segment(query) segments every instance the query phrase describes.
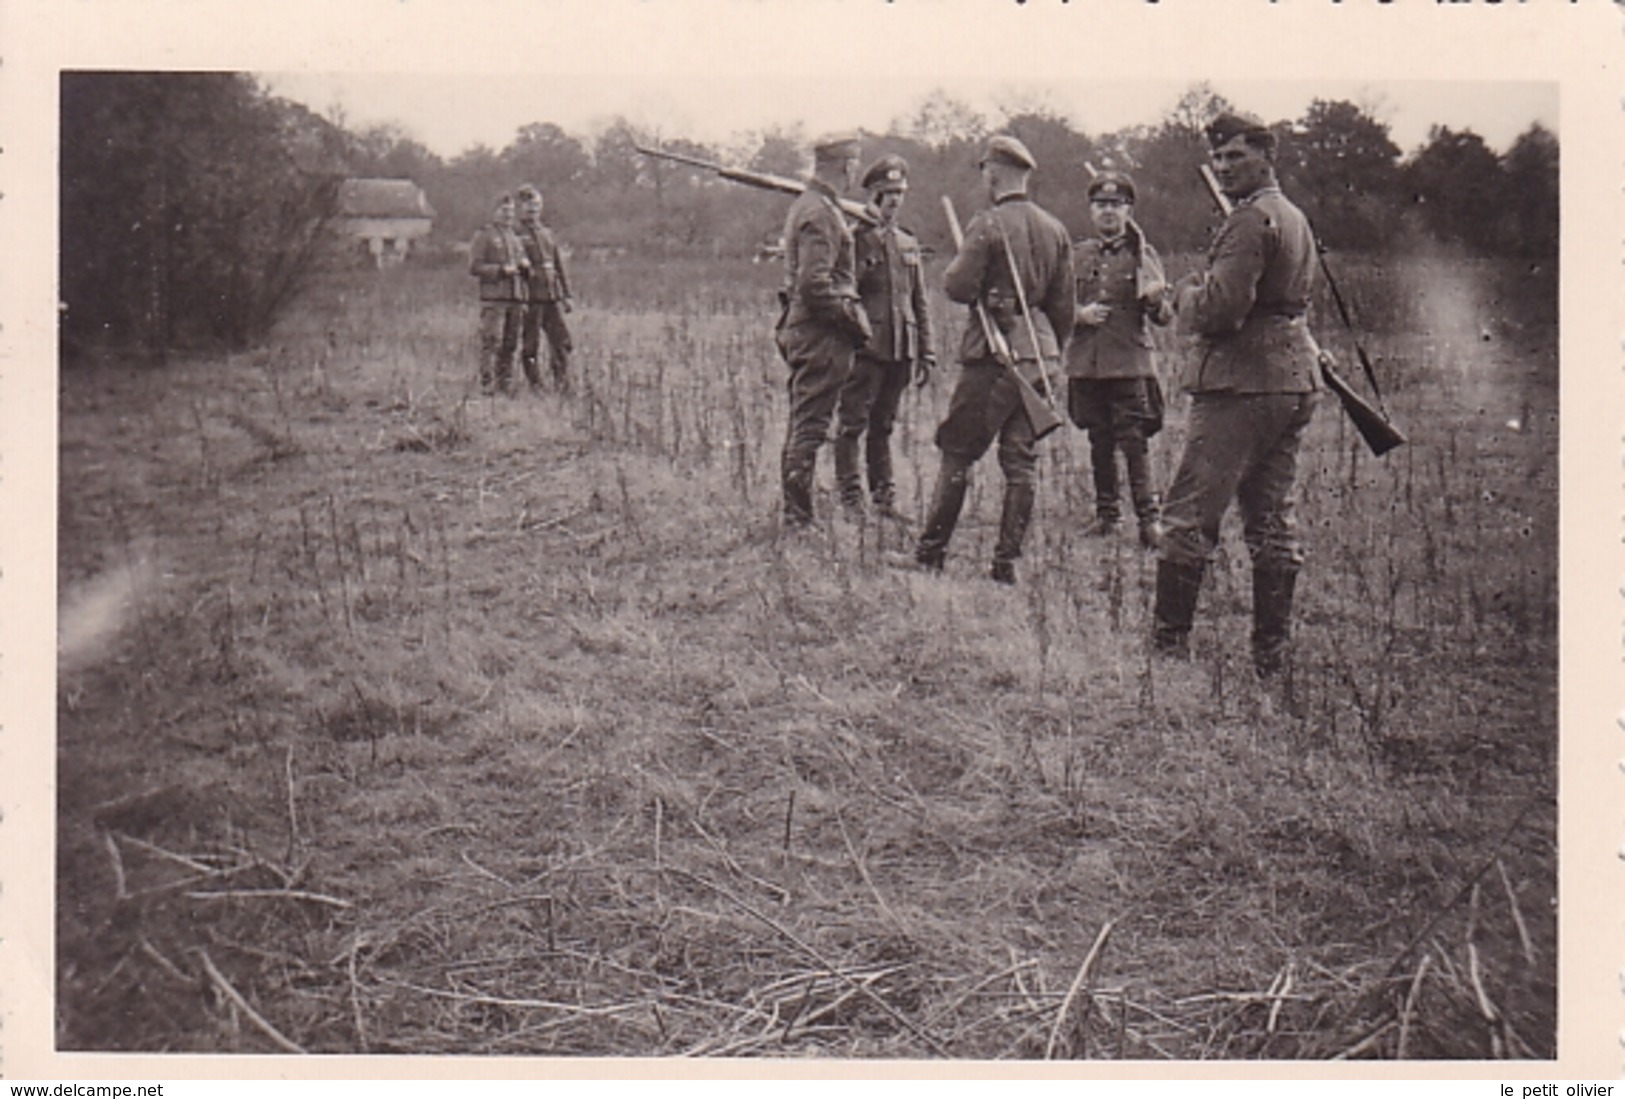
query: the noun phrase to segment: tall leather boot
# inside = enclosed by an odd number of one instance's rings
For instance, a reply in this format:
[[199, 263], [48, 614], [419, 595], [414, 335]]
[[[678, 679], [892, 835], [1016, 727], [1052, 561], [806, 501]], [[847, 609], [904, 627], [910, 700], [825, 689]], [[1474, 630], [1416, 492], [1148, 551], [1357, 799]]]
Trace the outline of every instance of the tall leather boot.
[[877, 435], [872, 426], [865, 436], [865, 457], [870, 498], [879, 513], [883, 515], [895, 515], [895, 486], [889, 435]]
[[1150, 483], [1148, 446], [1143, 437], [1136, 434], [1123, 440], [1121, 445], [1127, 470], [1130, 495], [1138, 522], [1139, 541], [1142, 547], [1151, 550], [1159, 550], [1164, 532], [1161, 520], [1160, 502]]
[[1119, 483], [1116, 462], [1116, 445], [1114, 437], [1104, 431], [1090, 431], [1091, 471], [1095, 502], [1095, 520], [1088, 533], [1101, 535], [1114, 533], [1120, 520]]
[[940, 570], [943, 566], [948, 546], [961, 513], [969, 480], [969, 466], [954, 459], [944, 457], [939, 470], [928, 519], [917, 544], [914, 557], [917, 563], [927, 568]]
[[1189, 659], [1189, 638], [1206, 566], [1159, 560], [1157, 568], [1152, 640], [1154, 649], [1159, 653], [1181, 659]]
[[1034, 506], [1035, 490], [1032, 484], [1007, 484], [1002, 501], [1000, 529], [990, 574], [995, 581], [1007, 584], [1015, 584], [1014, 560], [1019, 559]]
[[1266, 678], [1273, 677], [1283, 670], [1287, 661], [1290, 637], [1290, 625], [1297, 570], [1270, 565], [1253, 567], [1253, 628], [1251, 638], [1252, 657], [1257, 675]]
[[850, 512], [862, 513], [864, 498], [858, 460], [859, 443], [857, 438], [839, 433], [832, 444], [836, 484], [841, 504]]

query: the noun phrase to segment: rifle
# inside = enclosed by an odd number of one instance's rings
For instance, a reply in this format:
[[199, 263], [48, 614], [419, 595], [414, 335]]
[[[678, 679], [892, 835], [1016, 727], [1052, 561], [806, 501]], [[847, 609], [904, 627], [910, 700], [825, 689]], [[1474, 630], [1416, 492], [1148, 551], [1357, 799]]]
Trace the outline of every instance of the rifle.
[[[1319, 352], [1318, 361], [1325, 384], [1338, 398], [1344, 410], [1373, 454], [1379, 457], [1407, 441], [1407, 437], [1392, 423], [1381, 403], [1381, 395], [1370, 359], [1355, 334], [1351, 317], [1326, 260], [1325, 247], [1316, 241], [1317, 258], [1341, 318], [1351, 335], [1359, 361], [1378, 403], [1373, 405], [1360, 396], [1333, 367], [1330, 353], [1323, 350]], [[1224, 195], [1210, 166], [1203, 164], [1199, 170], [1212, 198], [1226, 216], [1233, 210], [1233, 203]]]
[[[633, 145], [636, 151], [646, 156], [667, 160], [712, 172], [721, 178], [759, 189], [800, 196], [807, 188], [804, 182], [776, 175], [733, 168], [687, 154]], [[862, 204], [846, 198], [837, 198], [836, 202], [840, 210], [849, 217], [869, 225], [879, 224], [876, 215]]]
[[[979, 299], [971, 304], [971, 309], [979, 324], [993, 357], [1015, 382], [1023, 408], [1033, 428], [1035, 441], [1042, 439], [1062, 425], [1063, 421], [1050, 404], [1020, 373], [1007, 339], [988, 314], [983, 302]], [[963, 249], [963, 234], [951, 197], [944, 195], [942, 199], [953, 243], [957, 251]], [[1012, 265], [1012, 275], [1025, 312], [1025, 301], [1018, 274]], [[1034, 353], [1038, 354], [1036, 334], [1032, 333]], [[1041, 378], [1044, 364], [1040, 361]]]

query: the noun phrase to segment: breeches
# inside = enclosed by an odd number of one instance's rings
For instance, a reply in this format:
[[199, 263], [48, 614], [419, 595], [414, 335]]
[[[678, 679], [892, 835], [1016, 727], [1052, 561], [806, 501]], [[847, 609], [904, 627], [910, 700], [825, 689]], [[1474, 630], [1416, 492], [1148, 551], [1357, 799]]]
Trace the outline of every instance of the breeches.
[[972, 465], [997, 441], [999, 465], [1008, 485], [1032, 485], [1036, 466], [1036, 441], [1033, 426], [1022, 405], [1018, 388], [1006, 369], [992, 361], [965, 362], [950, 402], [948, 414], [936, 432], [936, 443], [946, 460], [964, 468]]
[[1303, 560], [1293, 511], [1298, 449], [1315, 407], [1316, 393], [1262, 394], [1195, 393], [1185, 448], [1162, 514], [1166, 529], [1161, 558], [1177, 564], [1203, 565], [1218, 542], [1221, 520], [1233, 498], [1242, 514], [1244, 538], [1255, 564], [1294, 572]]

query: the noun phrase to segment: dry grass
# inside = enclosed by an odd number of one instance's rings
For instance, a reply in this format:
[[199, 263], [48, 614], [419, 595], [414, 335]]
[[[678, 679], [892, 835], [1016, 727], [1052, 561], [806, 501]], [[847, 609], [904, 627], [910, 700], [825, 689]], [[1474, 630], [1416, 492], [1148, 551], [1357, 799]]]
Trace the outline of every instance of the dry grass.
[[[72, 1048], [838, 1057], [1105, 1058], [1551, 1057], [1555, 1039], [1555, 336], [1548, 319], [1490, 305], [1501, 272], [1444, 265], [1344, 275], [1359, 302], [1406, 278], [1372, 334], [1414, 445], [1374, 463], [1329, 407], [1319, 415], [1303, 473], [1303, 514], [1315, 555], [1305, 579], [1297, 670], [1286, 692], [1261, 691], [1245, 667], [1245, 554], [1227, 541], [1187, 667], [1149, 661], [1143, 648], [1153, 563], [1130, 547], [1076, 538], [1087, 505], [1080, 438], [1047, 450], [1041, 511], [1018, 590], [986, 584], [998, 477], [984, 471], [944, 579], [892, 573], [876, 562], [903, 534], [831, 518], [815, 536], [784, 542], [772, 524], [784, 397], [763, 321], [773, 270], [686, 271], [648, 289], [615, 272], [581, 271], [584, 384], [573, 395], [499, 402], [472, 396], [472, 310], [456, 273], [400, 272], [336, 284], [258, 356], [143, 372], [112, 362], [67, 368], [62, 397], [61, 573], [65, 591], [110, 573], [126, 580], [88, 659], [65, 665], [59, 692], [59, 1044]], [[928, 435], [947, 398], [941, 384], [907, 402], [898, 438], [903, 497], [919, 515], [934, 461]], [[1165, 476], [1180, 438], [1178, 417], [1155, 448]]]

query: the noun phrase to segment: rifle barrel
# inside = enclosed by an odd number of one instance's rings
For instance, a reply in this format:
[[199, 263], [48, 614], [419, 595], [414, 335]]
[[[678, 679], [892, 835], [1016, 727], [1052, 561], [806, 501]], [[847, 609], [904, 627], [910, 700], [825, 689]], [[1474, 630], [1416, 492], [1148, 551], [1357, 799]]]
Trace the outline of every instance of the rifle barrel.
[[[765, 190], [798, 196], [807, 189], [803, 182], [772, 174], [730, 167], [687, 154], [651, 148], [634, 144], [634, 149], [643, 155], [672, 161], [711, 172], [726, 180]], [[836, 202], [840, 210], [850, 218], [872, 225], [877, 223], [877, 217], [862, 204], [843, 198], [837, 198]]]

